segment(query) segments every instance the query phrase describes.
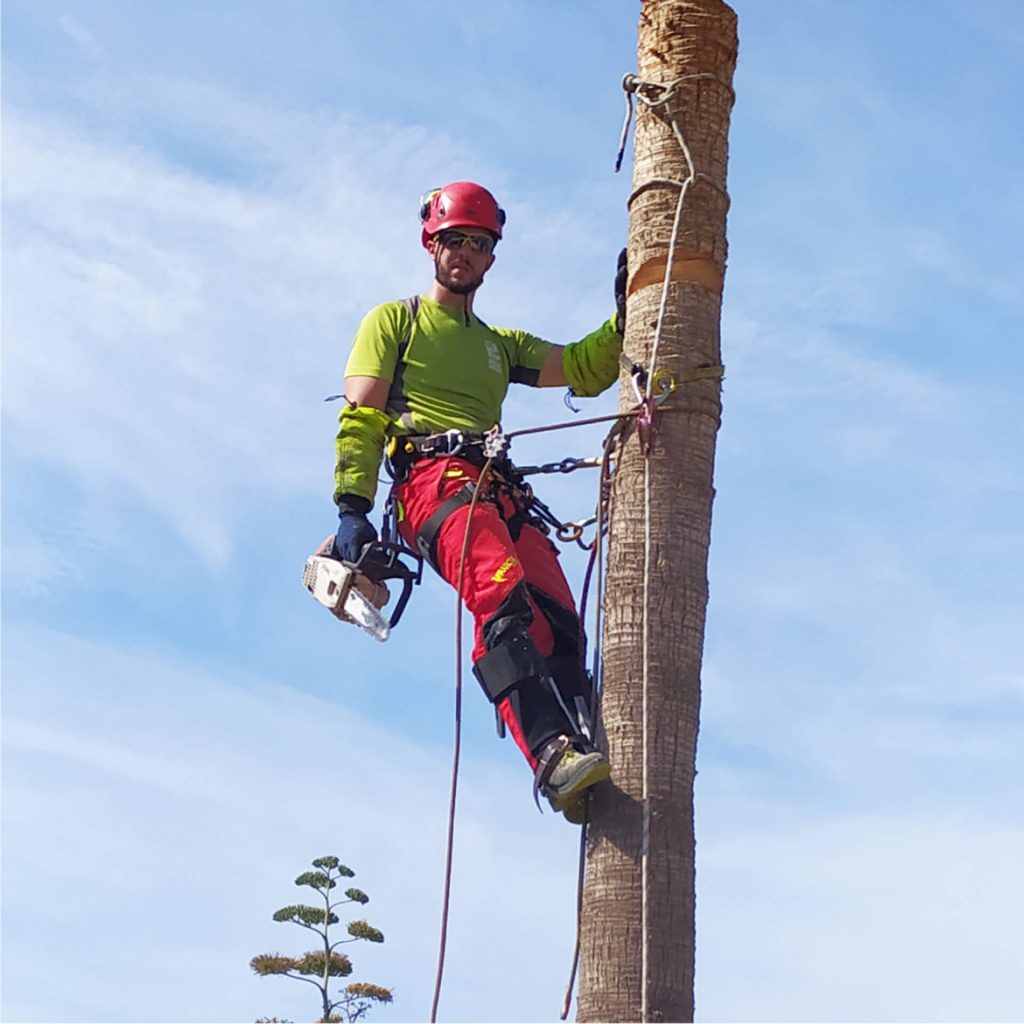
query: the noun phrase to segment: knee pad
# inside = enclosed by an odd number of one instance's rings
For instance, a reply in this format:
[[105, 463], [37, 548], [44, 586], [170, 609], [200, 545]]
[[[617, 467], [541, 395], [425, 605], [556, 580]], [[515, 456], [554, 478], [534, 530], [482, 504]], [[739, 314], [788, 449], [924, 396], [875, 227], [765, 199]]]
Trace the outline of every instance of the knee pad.
[[474, 664], [473, 672], [489, 700], [496, 705], [520, 683], [528, 679], [546, 676], [548, 672], [547, 663], [526, 631], [510, 630], [504, 633], [498, 643]]

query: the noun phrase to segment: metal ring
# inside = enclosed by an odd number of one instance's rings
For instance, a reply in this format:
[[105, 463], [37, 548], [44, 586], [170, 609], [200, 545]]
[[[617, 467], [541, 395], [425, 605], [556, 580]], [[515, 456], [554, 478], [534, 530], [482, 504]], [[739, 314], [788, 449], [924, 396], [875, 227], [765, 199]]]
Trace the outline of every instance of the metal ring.
[[655, 372], [652, 381], [652, 386], [658, 387], [661, 392], [660, 396], [655, 400], [657, 404], [661, 403], [671, 394], [677, 389], [677, 383], [675, 375], [667, 368], [661, 368]]

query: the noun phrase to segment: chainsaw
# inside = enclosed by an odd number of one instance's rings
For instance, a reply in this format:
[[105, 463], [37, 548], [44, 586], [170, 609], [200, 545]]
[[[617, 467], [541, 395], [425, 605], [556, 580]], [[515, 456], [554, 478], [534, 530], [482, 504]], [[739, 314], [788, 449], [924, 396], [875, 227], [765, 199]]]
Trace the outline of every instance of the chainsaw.
[[[401, 618], [414, 586], [422, 581], [423, 558], [404, 545], [391, 542], [373, 542], [365, 546], [356, 562], [342, 561], [330, 555], [333, 537], [328, 537], [314, 555], [307, 559], [303, 573], [303, 584], [309, 593], [341, 620], [359, 626], [380, 642], [385, 642]], [[385, 581], [395, 579], [402, 581], [402, 590], [390, 618], [385, 618], [381, 611], [391, 597]], [[415, 569], [404, 562], [401, 556], [407, 556], [414, 560]]]

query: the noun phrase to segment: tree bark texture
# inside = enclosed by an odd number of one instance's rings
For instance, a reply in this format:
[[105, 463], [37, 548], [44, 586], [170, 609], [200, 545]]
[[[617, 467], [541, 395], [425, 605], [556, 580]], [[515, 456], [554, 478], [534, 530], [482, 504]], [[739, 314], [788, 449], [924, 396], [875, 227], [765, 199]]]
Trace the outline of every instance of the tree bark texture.
[[[688, 145], [697, 175], [685, 197], [655, 368], [670, 370], [680, 383], [655, 416], [649, 457], [650, 531], [647, 618], [647, 784], [648, 832], [646, 902], [643, 890], [643, 691], [645, 523], [644, 457], [634, 428], [622, 444], [613, 486], [603, 640], [603, 692], [598, 741], [607, 747], [613, 772], [612, 784], [596, 788], [592, 804], [583, 908], [578, 1021], [693, 1021], [694, 1007], [695, 915], [695, 848], [693, 802], [716, 437], [721, 415], [721, 380], [684, 381], [695, 368], [719, 366], [721, 297], [726, 258], [727, 144], [737, 46], [737, 16], [722, 0], [644, 0], [639, 23], [638, 78], [663, 85], [679, 80], [667, 105], [653, 108], [637, 102], [628, 247], [630, 274], [625, 352], [633, 362], [649, 367], [679, 189], [664, 180], [686, 180], [689, 169], [671, 125], [671, 113]], [[620, 381], [620, 410], [632, 408], [637, 399], [626, 375]], [[647, 972], [643, 978], [644, 931]]]

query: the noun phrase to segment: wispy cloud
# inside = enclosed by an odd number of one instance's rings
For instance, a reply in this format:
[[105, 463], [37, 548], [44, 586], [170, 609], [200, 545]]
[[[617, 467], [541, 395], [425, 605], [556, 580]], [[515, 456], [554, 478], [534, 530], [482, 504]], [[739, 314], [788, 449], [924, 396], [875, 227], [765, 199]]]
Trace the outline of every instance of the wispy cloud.
[[[297, 898], [291, 881], [314, 856], [334, 851], [353, 867], [372, 900], [365, 915], [386, 933], [386, 945], [353, 950], [359, 977], [397, 986], [400, 1001], [382, 1020], [422, 1019], [429, 1004], [440, 902], [449, 754], [442, 742], [415, 743], [333, 704], [259, 678], [216, 678], [194, 664], [113, 650], [47, 630], [5, 628], [5, 927], [6, 947], [5, 1020], [238, 1020], [275, 1012], [302, 1017], [309, 995], [248, 974], [248, 958], [264, 950], [303, 948], [304, 936], [270, 920], [271, 912]], [[554, 1014], [569, 954], [576, 852], [575, 832], [559, 819], [538, 816], [530, 800], [529, 774], [510, 749], [499, 763], [469, 754], [463, 767], [445, 1016], [456, 1021], [479, 1019], [481, 991], [491, 991], [517, 1020]], [[85, 954], [65, 964], [63, 1000], [55, 1003], [35, 981], [57, 919], [65, 942], [80, 943]], [[527, 991], [509, 981], [507, 963], [517, 961], [528, 938], [534, 979]], [[112, 968], [143, 947], [146, 965], [163, 964], [158, 976]], [[120, 922], [97, 951], [87, 937], [97, 914]], [[62, 901], [41, 905], [35, 895], [41, 878], [64, 894]], [[495, 886], [501, 876], [530, 879], [528, 900], [517, 885]], [[483, 945], [492, 951], [483, 965], [476, 954]]]
[[[32, 613], [122, 645], [4, 622], [5, 1018], [154, 1019], [229, 1019], [309, 1015], [304, 993], [247, 975], [252, 953], [302, 943], [268, 915], [296, 895], [290, 881], [312, 856], [333, 850], [352, 862], [388, 944], [357, 954], [358, 975], [398, 986], [399, 1002], [379, 1020], [422, 1018], [433, 979], [447, 772], [449, 590], [431, 578], [383, 653], [315, 609], [294, 578], [308, 521], [314, 544], [328, 528], [334, 411], [319, 401], [336, 388], [356, 319], [370, 306], [426, 284], [430, 267], [416, 242], [415, 195], [444, 179], [478, 176], [500, 191], [513, 227], [479, 301], [484, 318], [572, 341], [610, 311], [610, 269], [625, 228], [628, 181], [596, 168], [618, 138], [621, 72], [631, 66], [634, 13], [608, 1], [597, 19], [516, 4], [457, 19], [468, 53], [441, 60], [452, 26], [314, 4], [298, 19], [268, 3], [244, 20], [202, 3], [142, 17], [132, 4], [63, 16], [33, 4], [32, 47], [4, 34], [4, 613]], [[719, 446], [699, 776], [699, 1011], [704, 1019], [1002, 1019], [1015, 1017], [1020, 971], [1009, 911], [1020, 902], [1021, 559], [1020, 258], [1017, 8], [940, 6], [923, 47], [916, 13], [874, 3], [838, 8], [744, 9], [732, 139], [730, 249], [723, 334], [725, 416]], [[468, 719], [445, 1018], [551, 1019], [571, 948], [575, 836], [531, 809], [528, 777], [513, 750], [493, 747], [490, 710], [475, 692], [464, 710]], [[515, 458], [528, 463], [598, 451], [600, 430], [516, 441]], [[596, 480], [583, 473], [538, 481], [539, 494], [567, 518], [591, 511]], [[568, 418], [557, 394], [513, 390], [506, 426]], [[404, 73], [384, 79], [368, 62], [383, 37]], [[54, 994], [51, 964], [59, 954], [68, 974]], [[562, 556], [577, 580], [582, 553]], [[531, 983], [509, 985], [509, 962]]]
[[[337, 390], [351, 334], [367, 306], [403, 294], [427, 279], [428, 263], [416, 244], [414, 219], [404, 193], [416, 190], [396, 168], [423, 164], [439, 142], [421, 131], [308, 115], [298, 118], [249, 108], [235, 98], [204, 89], [198, 98], [159, 82], [157, 90], [172, 111], [180, 101], [202, 112], [194, 129], [201, 136], [225, 128], [247, 156], [251, 173], [240, 180], [220, 180], [177, 165], [169, 154], [85, 136], [61, 119], [8, 111], [5, 126], [5, 411], [13, 452], [57, 466], [76, 490], [139, 500], [216, 567], [231, 557], [233, 528], [246, 505], [280, 495], [329, 490], [332, 428], [319, 399]], [[569, 211], [551, 229], [574, 236]], [[577, 259], [584, 259], [586, 236], [579, 239]], [[495, 308], [505, 306], [498, 283]]]
[[57, 25], [61, 32], [74, 43], [77, 48], [90, 60], [96, 61], [102, 57], [102, 50], [93, 34], [79, 20], [68, 14], [63, 14], [57, 20]]

